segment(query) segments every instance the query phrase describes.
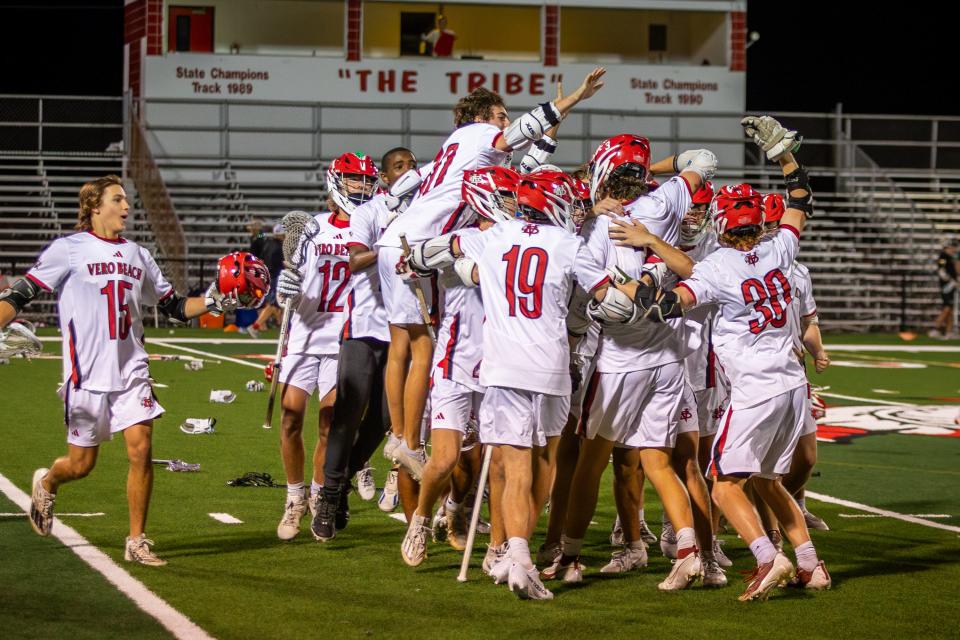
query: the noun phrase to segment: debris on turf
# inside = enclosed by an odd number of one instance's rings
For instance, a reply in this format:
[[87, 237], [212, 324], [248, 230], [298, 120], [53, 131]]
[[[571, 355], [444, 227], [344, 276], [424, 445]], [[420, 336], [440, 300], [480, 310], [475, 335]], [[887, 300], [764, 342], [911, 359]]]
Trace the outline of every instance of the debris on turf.
[[250, 380], [246, 382], [246, 390], [252, 392], [258, 392], [263, 391], [264, 387], [263, 382], [255, 380]]
[[275, 482], [270, 474], [266, 472], [248, 472], [243, 475], [227, 482], [227, 485], [237, 487], [246, 487], [250, 486], [255, 487], [286, 487], [286, 484], [279, 484]]
[[188, 418], [180, 426], [181, 431], [189, 435], [205, 434], [210, 433], [214, 433], [214, 425], [217, 423], [215, 418], [210, 417], [205, 419], [193, 418]]
[[196, 472], [200, 471], [200, 463], [189, 463], [179, 459], [166, 460], [154, 459], [152, 464], [165, 465], [166, 469], [175, 472]]
[[232, 403], [236, 398], [236, 394], [229, 390], [211, 390], [210, 395], [210, 402], [225, 404]]

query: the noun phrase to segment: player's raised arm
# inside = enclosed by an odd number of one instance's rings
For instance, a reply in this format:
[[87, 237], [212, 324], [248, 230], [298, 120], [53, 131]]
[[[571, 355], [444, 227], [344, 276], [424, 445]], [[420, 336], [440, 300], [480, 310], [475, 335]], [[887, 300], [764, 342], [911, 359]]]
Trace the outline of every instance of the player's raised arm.
[[769, 116], [747, 116], [740, 121], [747, 136], [752, 138], [757, 145], [771, 161], [779, 163], [783, 172], [788, 193], [787, 210], [781, 221], [781, 225], [790, 226], [802, 232], [806, 219], [813, 214], [812, 196], [807, 173], [804, 167], [797, 162], [793, 155], [800, 147], [803, 138], [796, 131], [786, 129], [775, 119]]
[[575, 91], [554, 101], [543, 103], [531, 111], [523, 114], [503, 130], [503, 135], [497, 138], [494, 145], [500, 151], [508, 152], [539, 140], [553, 127], [557, 126], [566, 115], [576, 104], [593, 96], [605, 84], [601, 79], [607, 71], [602, 67], [597, 67], [589, 74]]

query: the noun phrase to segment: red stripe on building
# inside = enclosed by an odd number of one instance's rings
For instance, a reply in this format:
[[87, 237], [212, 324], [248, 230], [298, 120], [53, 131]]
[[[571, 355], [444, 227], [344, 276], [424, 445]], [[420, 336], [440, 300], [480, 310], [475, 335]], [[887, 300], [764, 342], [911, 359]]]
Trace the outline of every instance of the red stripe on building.
[[544, 7], [543, 22], [543, 35], [542, 56], [544, 66], [557, 66], [558, 62], [559, 40], [560, 9], [558, 5], [548, 5]]
[[362, 4], [361, 0], [347, 0], [346, 33], [346, 61], [361, 61], [362, 34]]
[[732, 71], [746, 71], [746, 38], [747, 34], [746, 23], [746, 13], [735, 11], [729, 13], [730, 37], [730, 52], [729, 69]]

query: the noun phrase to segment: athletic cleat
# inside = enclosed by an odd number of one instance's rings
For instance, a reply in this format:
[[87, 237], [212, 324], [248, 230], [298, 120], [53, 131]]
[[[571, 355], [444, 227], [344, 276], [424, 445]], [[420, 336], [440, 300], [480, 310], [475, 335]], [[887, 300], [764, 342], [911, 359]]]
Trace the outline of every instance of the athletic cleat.
[[155, 543], [151, 540], [147, 539], [145, 534], [141, 533], [140, 535], [134, 538], [127, 537], [125, 543], [124, 561], [133, 562], [147, 566], [153, 566], [157, 567], [166, 565], [167, 561], [161, 559], [153, 553], [150, 547]]
[[489, 545], [486, 553], [482, 562], [482, 569], [485, 574], [492, 576], [492, 570], [506, 555], [508, 546], [504, 543], [496, 546]]
[[242, 330], [250, 337], [254, 339], [259, 339], [259, 330], [255, 329], [252, 324]]
[[517, 594], [520, 599], [541, 600], [551, 600], [554, 596], [542, 583], [536, 568], [526, 569], [517, 563], [512, 563], [508, 575], [508, 585], [511, 591]]
[[38, 535], [49, 536], [53, 523], [53, 512], [56, 495], [49, 492], [42, 486], [42, 481], [48, 472], [48, 468], [40, 468], [34, 471], [32, 479], [32, 491], [29, 518], [31, 526]]
[[447, 533], [447, 542], [455, 551], [463, 551], [466, 547], [466, 542], [469, 526], [466, 519], [466, 510], [462, 507], [455, 512], [446, 514], [445, 522]]
[[642, 541], [649, 545], [653, 544], [657, 541], [657, 537], [652, 531], [649, 527], [645, 520], [641, 519], [639, 523], [640, 527], [640, 536]]
[[388, 474], [385, 484], [378, 500], [378, 508], [384, 512], [389, 513], [396, 509], [399, 503], [399, 498], [397, 486], [398, 479], [398, 471], [395, 466]]
[[668, 521], [664, 521], [660, 538], [660, 547], [664, 556], [670, 559], [677, 559], [677, 540], [675, 531], [672, 524]]
[[701, 561], [697, 553], [690, 553], [682, 559], [677, 559], [673, 561], [673, 567], [665, 580], [658, 584], [658, 589], [662, 591], [674, 591], [686, 589], [694, 583], [703, 574]]
[[441, 504], [434, 515], [431, 524], [432, 532], [432, 540], [435, 542], [445, 542], [447, 539], [447, 523], [445, 505]]
[[703, 570], [703, 586], [714, 588], [725, 587], [728, 583], [725, 573], [717, 559], [712, 558], [710, 559], [702, 560]]
[[831, 588], [832, 584], [832, 580], [825, 566], [825, 563], [821, 560], [815, 568], [811, 571], [806, 571], [798, 567], [794, 578], [786, 585], [793, 588], [801, 588], [813, 590], [827, 590]]
[[639, 548], [632, 548], [626, 547], [613, 553], [611, 561], [599, 571], [603, 574], [626, 573], [633, 569], [641, 569], [647, 566], [648, 560], [648, 554], [644, 545]]
[[350, 519], [349, 502], [349, 497], [350, 489], [341, 490], [336, 512], [335, 515], [335, 527], [337, 531], [345, 529], [348, 525]]
[[491, 568], [489, 574], [492, 577], [495, 584], [503, 584], [507, 582], [511, 568], [515, 563], [509, 556], [505, 548], [505, 550], [503, 554]]
[[610, 545], [614, 547], [622, 547], [625, 545], [624, 534], [621, 521], [619, 515], [617, 515], [610, 534], [609, 539]]
[[383, 453], [384, 458], [392, 461], [394, 452], [398, 445], [402, 442], [401, 438], [394, 435], [392, 431], [388, 431], [387, 434], [387, 442], [384, 444]]
[[321, 493], [317, 502], [316, 511], [311, 523], [311, 532], [316, 540], [322, 542], [326, 542], [336, 537], [336, 524], [338, 507], [338, 503], [334, 503], [326, 499], [325, 495]]
[[420, 565], [426, 557], [426, 539], [430, 532], [430, 528], [427, 524], [427, 517], [414, 514], [409, 525], [405, 536], [401, 544], [401, 554], [404, 561], [408, 566], [415, 567]]
[[308, 509], [308, 502], [302, 497], [288, 498], [282, 518], [277, 528], [277, 535], [279, 539], [286, 541], [292, 540], [298, 535], [300, 528], [300, 523]]
[[376, 496], [376, 484], [372, 473], [373, 468], [366, 464], [356, 475], [357, 492], [361, 499], [365, 501], [370, 501]]
[[794, 567], [786, 556], [782, 553], [778, 552], [773, 561], [758, 566], [745, 574], [744, 582], [748, 583], [746, 590], [737, 598], [741, 601], [766, 600], [773, 589], [779, 586], [785, 586], [794, 575]]
[[712, 542], [713, 550], [713, 554], [720, 567], [724, 568], [728, 568], [732, 566], [732, 562], [727, 555], [723, 552], [722, 547], [724, 541], [718, 538], [714, 537]]
[[802, 511], [808, 529], [814, 529], [824, 531], [828, 531], [831, 529], [826, 522], [821, 518], [810, 512], [805, 507]]
[[402, 441], [393, 452], [393, 456], [396, 462], [405, 468], [410, 475], [412, 479], [418, 482], [421, 480], [423, 469], [427, 461], [425, 448], [421, 447], [416, 450], [412, 450]]
[[560, 543], [554, 542], [555, 543], [544, 544], [539, 547], [536, 557], [536, 564], [542, 566], [548, 566], [558, 561], [561, 555]]
[[562, 563], [562, 555], [552, 564], [544, 569], [541, 574], [544, 580], [550, 580], [559, 579], [565, 583], [578, 583], [583, 581], [583, 566], [577, 558], [566, 564]]

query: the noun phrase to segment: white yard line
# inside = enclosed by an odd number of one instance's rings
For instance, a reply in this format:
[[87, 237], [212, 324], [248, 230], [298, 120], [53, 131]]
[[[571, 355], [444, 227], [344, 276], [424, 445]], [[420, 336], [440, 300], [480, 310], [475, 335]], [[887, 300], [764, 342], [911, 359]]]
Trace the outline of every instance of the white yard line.
[[[147, 588], [144, 584], [136, 579], [72, 528], [55, 518], [51, 535], [59, 540], [92, 568], [100, 573], [122, 593], [131, 600], [142, 610], [155, 619], [176, 638], [186, 640], [212, 640], [212, 636]], [[30, 497], [0, 473], [0, 491], [22, 510], [27, 511], [31, 501]]]
[[[869, 519], [887, 517], [882, 515], [869, 513], [855, 514], [841, 513], [837, 515], [842, 518], [848, 518]], [[903, 514], [912, 517], [923, 518], [948, 519], [952, 517], [951, 515], [947, 514]]]
[[206, 356], [213, 359], [232, 362], [238, 364], [255, 368], [262, 371], [264, 365], [228, 356], [195, 349], [174, 344], [166, 339], [152, 339], [149, 343], [174, 349], [197, 355]]
[[230, 514], [226, 513], [209, 513], [208, 515], [212, 518], [222, 523], [227, 524], [241, 524], [244, 522], [238, 519]]
[[910, 403], [887, 400], [876, 398], [867, 398], [822, 391], [817, 393], [822, 396], [843, 399], [863, 402], [867, 402], [872, 404], [876, 404], [896, 406], [914, 406], [914, 404]]
[[[104, 516], [105, 512], [93, 512], [89, 513], [57, 513], [57, 517], [95, 517]], [[25, 517], [29, 514], [26, 512], [4, 512], [0, 513], [0, 517]]]
[[814, 492], [808, 490], [804, 493], [806, 497], [815, 499], [826, 503], [833, 504], [874, 514], [928, 527], [946, 530], [960, 534], [960, 527], [937, 522], [907, 514], [903, 514], [875, 507]]

